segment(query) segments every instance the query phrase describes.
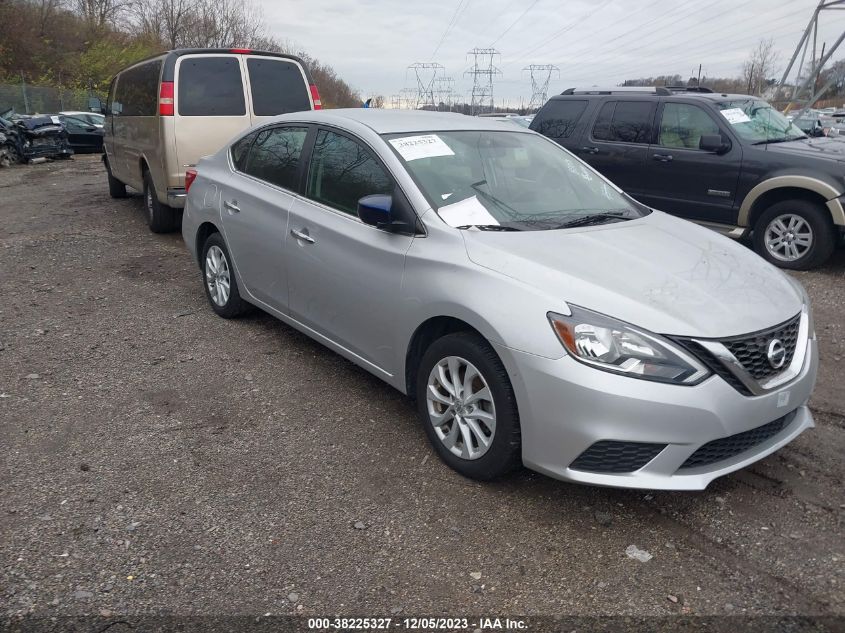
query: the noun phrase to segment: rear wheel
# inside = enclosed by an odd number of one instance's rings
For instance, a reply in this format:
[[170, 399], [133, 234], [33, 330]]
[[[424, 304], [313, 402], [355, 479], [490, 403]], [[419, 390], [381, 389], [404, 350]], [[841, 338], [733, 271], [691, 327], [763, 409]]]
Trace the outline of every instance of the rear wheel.
[[107, 178], [110, 197], [115, 199], [126, 198], [127, 196], [126, 185], [114, 177], [112, 174], [108, 161], [104, 161], [107, 174]]
[[243, 314], [249, 310], [251, 306], [240, 297], [239, 291], [228, 249], [220, 233], [213, 233], [207, 238], [202, 251], [202, 265], [204, 285], [207, 298], [213, 310], [220, 316], [224, 318], [234, 318]]
[[165, 233], [175, 231], [178, 227], [179, 216], [178, 211], [167, 205], [163, 204], [159, 201], [151, 175], [149, 171], [145, 171], [143, 181], [143, 192], [145, 209], [147, 213], [149, 227], [152, 232], [157, 233]]
[[508, 375], [497, 354], [485, 340], [476, 334], [468, 332], [459, 332], [444, 336], [433, 343], [424, 354], [417, 375], [417, 407], [427, 435], [438, 455], [452, 468], [466, 477], [481, 480], [491, 480], [512, 471], [521, 464], [521, 442], [519, 418], [515, 397]]
[[835, 228], [827, 210], [823, 205], [806, 200], [796, 199], [783, 201], [772, 205], [760, 216], [755, 225], [753, 239], [755, 251], [774, 265], [787, 269], [806, 270], [817, 267], [824, 263], [833, 252], [836, 242]]

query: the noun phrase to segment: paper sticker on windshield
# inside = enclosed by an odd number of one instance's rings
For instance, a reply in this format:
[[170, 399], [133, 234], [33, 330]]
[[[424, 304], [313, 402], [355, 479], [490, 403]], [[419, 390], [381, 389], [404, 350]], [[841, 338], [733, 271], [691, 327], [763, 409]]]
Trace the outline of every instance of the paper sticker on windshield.
[[423, 158], [427, 158], [443, 156], [453, 156], [454, 152], [449, 147], [439, 136], [432, 134], [397, 138], [389, 141], [402, 157], [405, 161], [411, 161]]
[[732, 125], [751, 121], [749, 116], [740, 108], [732, 108], [721, 111], [722, 116]]
[[448, 224], [453, 227], [457, 227], [471, 225], [499, 225], [498, 220], [492, 216], [483, 204], [478, 200], [476, 196], [472, 197], [440, 208], [438, 212], [441, 218]]

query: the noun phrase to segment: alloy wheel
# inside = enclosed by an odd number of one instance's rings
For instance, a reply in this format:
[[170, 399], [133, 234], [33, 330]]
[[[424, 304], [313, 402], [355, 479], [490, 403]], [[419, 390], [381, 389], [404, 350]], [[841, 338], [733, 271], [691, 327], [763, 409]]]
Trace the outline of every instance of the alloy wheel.
[[205, 265], [205, 277], [210, 296], [213, 302], [218, 306], [223, 307], [227, 304], [230, 294], [230, 272], [227, 260], [225, 254], [221, 248], [216, 245], [212, 245], [208, 250], [206, 254]]
[[765, 247], [771, 256], [780, 261], [790, 262], [795, 261], [805, 256], [812, 246], [814, 237], [812, 227], [801, 215], [787, 213], [774, 218], [765, 229], [764, 238]]
[[462, 459], [475, 460], [487, 453], [493, 443], [496, 427], [496, 413], [492, 395], [487, 382], [478, 369], [468, 361], [458, 356], [450, 356], [440, 360], [432, 369], [428, 379], [426, 393], [428, 416], [438, 438], [449, 451]]

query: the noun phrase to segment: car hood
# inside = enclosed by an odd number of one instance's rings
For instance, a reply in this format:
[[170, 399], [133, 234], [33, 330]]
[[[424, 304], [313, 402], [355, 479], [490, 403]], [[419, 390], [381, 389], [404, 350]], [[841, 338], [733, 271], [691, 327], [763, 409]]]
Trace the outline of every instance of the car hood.
[[802, 139], [780, 143], [772, 143], [765, 146], [767, 151], [825, 158], [836, 160], [845, 161], [845, 141], [836, 137], [819, 137], [817, 138]]
[[783, 273], [745, 247], [708, 229], [656, 211], [641, 219], [579, 229], [515, 232], [463, 231], [468, 256], [472, 262], [532, 286], [549, 295], [551, 311], [561, 300], [614, 317], [657, 333], [710, 338], [719, 338], [757, 331], [788, 320], [801, 310], [803, 300], [800, 292]]

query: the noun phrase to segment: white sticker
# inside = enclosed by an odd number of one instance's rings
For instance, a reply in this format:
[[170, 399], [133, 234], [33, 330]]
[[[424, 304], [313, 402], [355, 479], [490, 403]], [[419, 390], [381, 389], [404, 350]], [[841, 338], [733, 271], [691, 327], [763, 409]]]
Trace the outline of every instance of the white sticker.
[[449, 225], [455, 227], [470, 225], [499, 225], [499, 222], [493, 217], [476, 196], [440, 208], [438, 212], [441, 218]]
[[449, 147], [438, 135], [431, 134], [429, 135], [424, 135], [405, 137], [390, 140], [391, 145], [397, 150], [404, 160], [411, 161], [423, 158], [428, 158], [442, 156], [454, 156], [454, 152]]
[[777, 407], [780, 408], [788, 406], [790, 398], [790, 391], [784, 391], [779, 393], [778, 394], [777, 403]]
[[732, 108], [721, 111], [722, 116], [732, 125], [748, 122], [752, 119], [740, 108]]

